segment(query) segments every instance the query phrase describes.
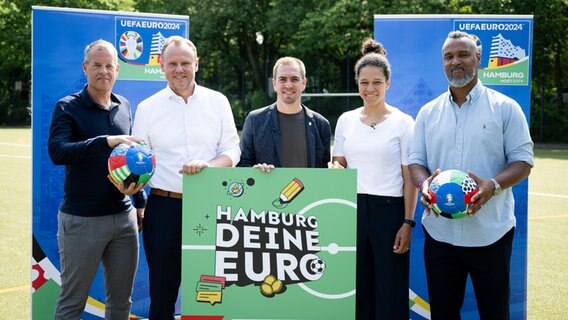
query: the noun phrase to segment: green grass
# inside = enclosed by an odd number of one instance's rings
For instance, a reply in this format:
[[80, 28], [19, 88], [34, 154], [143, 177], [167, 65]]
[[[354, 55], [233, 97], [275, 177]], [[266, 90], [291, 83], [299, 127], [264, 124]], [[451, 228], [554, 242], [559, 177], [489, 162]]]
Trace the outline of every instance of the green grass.
[[[564, 238], [568, 233], [568, 183], [565, 183], [568, 178], [568, 149], [537, 149], [535, 153], [535, 166], [529, 180], [528, 298], [528, 319], [566, 319], [564, 305], [568, 292], [568, 282], [565, 271], [568, 267], [568, 247], [564, 245]], [[2, 192], [0, 199], [0, 235], [1, 239], [0, 254], [0, 319], [19, 320], [30, 319], [31, 206], [31, 129], [0, 129], [0, 185]]]
[[2, 191], [0, 198], [0, 235], [1, 239], [0, 254], [0, 319], [21, 320], [30, 318], [30, 295], [31, 239], [31, 129], [0, 129], [0, 180], [0, 187]]
[[[566, 319], [566, 312], [564, 308], [565, 300], [568, 295], [568, 282], [565, 271], [568, 267], [568, 247], [564, 245], [564, 240], [568, 232], [568, 185], [566, 181], [568, 177], [568, 149], [536, 149], [535, 154], [535, 166], [532, 171], [529, 180], [528, 257], [528, 319]], [[563, 195], [564, 197], [556, 197], [547, 195]]]

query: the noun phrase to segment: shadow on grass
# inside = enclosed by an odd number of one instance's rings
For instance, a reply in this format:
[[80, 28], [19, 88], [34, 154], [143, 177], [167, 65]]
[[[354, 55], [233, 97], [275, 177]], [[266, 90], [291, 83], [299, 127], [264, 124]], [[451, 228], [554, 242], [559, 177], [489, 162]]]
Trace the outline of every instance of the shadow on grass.
[[534, 149], [535, 158], [542, 159], [568, 160], [568, 145], [558, 145], [550, 146], [542, 145], [537, 145]]

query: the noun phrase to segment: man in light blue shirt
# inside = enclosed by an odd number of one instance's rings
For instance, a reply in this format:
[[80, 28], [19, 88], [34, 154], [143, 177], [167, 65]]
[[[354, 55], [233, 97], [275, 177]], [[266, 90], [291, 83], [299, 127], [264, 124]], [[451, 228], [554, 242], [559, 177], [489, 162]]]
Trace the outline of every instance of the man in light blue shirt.
[[[498, 92], [485, 87], [478, 79], [477, 75], [480, 62], [480, 53], [472, 37], [464, 32], [454, 31], [449, 34], [442, 49], [444, 68], [450, 89], [424, 106], [417, 115], [409, 159], [411, 174], [422, 196], [421, 201], [426, 207], [422, 220], [425, 231], [424, 255], [432, 319], [459, 319], [464, 298], [467, 275], [471, 276], [481, 319], [509, 319], [509, 279], [512, 245], [515, 223], [513, 194], [511, 187], [527, 177], [533, 165], [533, 146], [525, 116], [517, 102]], [[440, 171], [454, 169], [468, 172], [478, 185], [479, 191], [472, 199], [475, 204], [469, 209], [467, 218], [454, 220], [431, 214], [428, 191], [429, 184]]]

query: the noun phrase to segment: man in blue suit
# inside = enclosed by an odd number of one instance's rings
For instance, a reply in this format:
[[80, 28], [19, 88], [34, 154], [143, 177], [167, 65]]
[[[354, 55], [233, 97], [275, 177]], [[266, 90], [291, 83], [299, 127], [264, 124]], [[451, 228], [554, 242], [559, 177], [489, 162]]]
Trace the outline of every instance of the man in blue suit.
[[244, 167], [256, 167], [268, 173], [273, 167], [312, 168], [326, 168], [330, 159], [330, 141], [331, 133], [329, 121], [318, 113], [308, 108], [301, 103], [301, 95], [305, 88], [307, 83], [306, 73], [304, 64], [301, 60], [291, 57], [283, 57], [276, 62], [273, 69], [273, 86], [277, 96], [276, 102], [271, 105], [250, 112], [245, 120], [240, 142], [241, 154], [241, 159], [237, 166]]

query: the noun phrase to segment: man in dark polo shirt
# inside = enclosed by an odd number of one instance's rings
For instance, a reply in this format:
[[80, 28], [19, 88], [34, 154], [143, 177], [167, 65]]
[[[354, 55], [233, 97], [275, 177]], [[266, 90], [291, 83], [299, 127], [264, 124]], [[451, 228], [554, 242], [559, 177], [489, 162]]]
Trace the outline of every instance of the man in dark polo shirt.
[[326, 168], [330, 158], [330, 140], [331, 132], [328, 120], [318, 113], [309, 109], [301, 103], [301, 95], [305, 88], [307, 83], [306, 73], [304, 64], [301, 60], [291, 57], [283, 57], [276, 62], [273, 69], [273, 86], [278, 98], [274, 104], [252, 111], [245, 119], [240, 143], [241, 153], [240, 167], [256, 167], [268, 172], [275, 167], [293, 167]]
[[[121, 143], [131, 144], [141, 139], [131, 136], [131, 111], [129, 102], [123, 97], [111, 92], [118, 73], [117, 50], [110, 42], [98, 40], [86, 46], [82, 67], [88, 81], [82, 91], [65, 97], [57, 102], [53, 111], [48, 142], [48, 152], [54, 164], [65, 166], [64, 187], [64, 196], [59, 209], [57, 238], [61, 264], [61, 291], [55, 309], [55, 319], [81, 319], [90, 287], [100, 263], [102, 262], [106, 289], [105, 319], [129, 319], [132, 289], [138, 262], [138, 218], [143, 217], [145, 202], [144, 185], [137, 186], [133, 183], [126, 187], [121, 184], [114, 185], [108, 178], [108, 158], [114, 147]], [[127, 195], [134, 195], [134, 207]]]

